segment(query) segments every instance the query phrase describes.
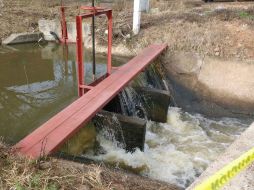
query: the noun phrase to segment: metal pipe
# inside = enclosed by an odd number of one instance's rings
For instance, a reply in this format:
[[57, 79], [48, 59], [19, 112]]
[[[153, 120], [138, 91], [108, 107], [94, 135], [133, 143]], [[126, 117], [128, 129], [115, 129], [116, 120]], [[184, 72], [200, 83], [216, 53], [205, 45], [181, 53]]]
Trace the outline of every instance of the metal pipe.
[[[95, 11], [92, 18], [92, 35], [93, 51], [93, 77], [94, 81], [96, 77], [96, 62], [95, 58], [96, 60], [95, 53]], [[95, 8], [95, 2], [96, 1], [92, 0], [92, 7]]]
[[107, 74], [109, 75], [111, 74], [112, 64], [112, 54], [111, 56], [112, 48], [112, 41], [113, 25], [112, 10], [110, 10], [110, 12], [109, 10], [107, 14], [108, 20], [108, 54], [107, 69]]
[[76, 16], [76, 20], [77, 36], [77, 55], [78, 73], [78, 87], [79, 91], [78, 91], [80, 98], [84, 93], [84, 89], [81, 88], [82, 85], [85, 85], [85, 80], [84, 72], [85, 70], [83, 61], [84, 59], [83, 53], [83, 49], [82, 28], [82, 16]]

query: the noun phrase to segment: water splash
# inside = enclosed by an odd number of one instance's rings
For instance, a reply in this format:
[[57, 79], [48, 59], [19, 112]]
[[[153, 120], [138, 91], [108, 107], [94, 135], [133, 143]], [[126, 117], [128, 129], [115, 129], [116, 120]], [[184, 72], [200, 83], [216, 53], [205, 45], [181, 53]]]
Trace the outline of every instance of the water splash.
[[100, 144], [105, 149], [107, 153], [103, 155], [99, 155], [95, 156], [91, 155], [86, 155], [89, 157], [96, 160], [102, 160], [109, 163], [112, 163], [120, 167], [127, 168], [138, 173], [155, 179], [164, 181], [169, 183], [173, 183], [179, 186], [186, 187], [192, 183], [196, 177], [200, 175], [215, 158], [225, 150], [234, 140], [238, 136], [247, 128], [247, 125], [236, 119], [227, 118], [223, 118], [219, 121], [208, 119], [199, 114], [190, 114], [185, 112], [178, 108], [170, 107], [168, 115], [168, 122], [164, 124], [149, 121], [147, 125], [147, 129], [145, 151], [143, 152], [137, 149], [134, 153], [127, 153], [124, 149], [119, 147], [113, 142], [106, 139], [102, 136], [99, 137]]
[[107, 122], [107, 124], [106, 125], [103, 121], [97, 120], [94, 121], [100, 126], [99, 134], [97, 136], [99, 142], [100, 142], [102, 137], [106, 140], [111, 142], [113, 143], [112, 145], [119, 148], [124, 149], [126, 148], [126, 145], [124, 137], [122, 128], [120, 123], [116, 115], [113, 115], [113, 117], [106, 116], [102, 114], [97, 114], [97, 118], [98, 117], [104, 118]]
[[122, 111], [123, 109], [123, 114], [127, 116], [134, 116], [147, 119], [147, 114], [141, 99], [140, 95], [138, 94], [137, 93], [133, 87], [129, 86], [128, 86], [119, 94], [121, 106]]

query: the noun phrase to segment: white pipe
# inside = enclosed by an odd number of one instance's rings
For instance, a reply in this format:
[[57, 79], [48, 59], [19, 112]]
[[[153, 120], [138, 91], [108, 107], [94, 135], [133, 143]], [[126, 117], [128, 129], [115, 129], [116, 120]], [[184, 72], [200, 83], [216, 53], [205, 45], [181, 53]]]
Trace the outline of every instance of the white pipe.
[[134, 35], [137, 35], [138, 34], [140, 30], [141, 16], [141, 0], [134, 0], [134, 5], [133, 20], [133, 31]]

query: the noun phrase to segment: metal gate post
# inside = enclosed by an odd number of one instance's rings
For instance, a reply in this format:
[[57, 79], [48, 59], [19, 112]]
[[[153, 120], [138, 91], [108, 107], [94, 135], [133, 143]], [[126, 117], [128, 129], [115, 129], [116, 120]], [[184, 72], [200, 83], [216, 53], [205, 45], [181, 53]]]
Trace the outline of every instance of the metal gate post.
[[[88, 11], [88, 13], [83, 14], [76, 16], [77, 43], [77, 66], [78, 72], [77, 70], [78, 80], [78, 93], [80, 97], [90, 90], [99, 83], [111, 74], [112, 66], [112, 54], [111, 56], [112, 50], [112, 41], [113, 25], [112, 10], [108, 10], [103, 8], [97, 7], [91, 7], [82, 6], [80, 9]], [[105, 74], [92, 82], [93, 83], [87, 84], [85, 82], [85, 72], [84, 59], [83, 48], [84, 50], [83, 41], [83, 34], [82, 20], [86, 18], [90, 18], [92, 17], [99, 16], [100, 15], [106, 15], [108, 20], [108, 47], [107, 66], [107, 70]]]
[[76, 16], [76, 20], [77, 36], [77, 59], [78, 73], [77, 71], [78, 77], [78, 93], [80, 97], [84, 94], [84, 88], [83, 90], [82, 85], [84, 85], [84, 66], [83, 59], [84, 61], [83, 52], [83, 46], [82, 23], [82, 16]]
[[111, 10], [107, 12], [108, 24], [108, 55], [107, 60], [108, 58], [107, 63], [107, 74], [109, 75], [111, 74], [112, 64], [112, 54], [111, 56], [112, 50], [112, 37], [113, 29], [113, 25], [112, 10]]

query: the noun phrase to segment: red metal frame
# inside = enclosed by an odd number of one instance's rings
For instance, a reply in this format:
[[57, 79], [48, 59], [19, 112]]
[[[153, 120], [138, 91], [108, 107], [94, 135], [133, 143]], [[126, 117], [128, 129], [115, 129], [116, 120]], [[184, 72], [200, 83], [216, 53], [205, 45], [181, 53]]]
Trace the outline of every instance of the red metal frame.
[[61, 31], [62, 35], [60, 41], [61, 39], [61, 43], [68, 43], [68, 35], [67, 26], [65, 14], [65, 8], [67, 7], [61, 6], [60, 10], [61, 12]]
[[97, 13], [101, 14], [102, 13], [103, 15], [103, 11], [108, 11], [110, 10], [105, 10], [105, 8], [99, 7], [82, 6], [63, 6], [63, 4], [60, 8], [61, 16], [61, 37], [60, 42], [65, 44], [68, 43], [74, 43], [71, 41], [69, 41], [68, 34], [67, 24], [66, 20], [65, 11], [67, 8], [71, 8], [75, 7], [79, 9], [80, 10], [89, 11], [90, 14]]
[[[112, 66], [112, 33], [113, 27], [112, 10], [110, 9], [105, 9], [98, 7], [93, 7], [81, 6], [80, 9], [85, 10], [90, 12], [86, 13], [76, 16], [76, 20], [77, 38], [77, 54], [78, 74], [78, 88], [79, 88], [78, 92], [80, 97], [85, 94], [85, 93], [91, 89], [90, 87], [94, 86], [111, 74]], [[108, 20], [108, 46], [107, 67], [107, 71], [106, 75], [103, 76], [95, 81], [91, 84], [87, 85], [85, 83], [85, 70], [84, 66], [83, 47], [83, 41], [82, 20], [86, 18], [90, 18], [94, 16], [98, 16], [99, 15], [106, 15]]]

